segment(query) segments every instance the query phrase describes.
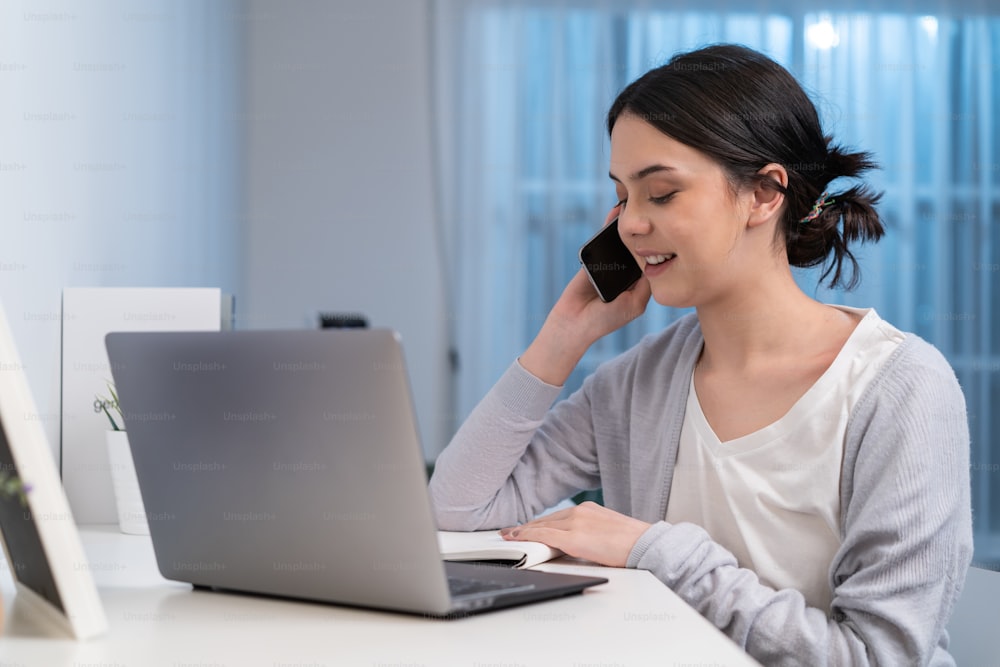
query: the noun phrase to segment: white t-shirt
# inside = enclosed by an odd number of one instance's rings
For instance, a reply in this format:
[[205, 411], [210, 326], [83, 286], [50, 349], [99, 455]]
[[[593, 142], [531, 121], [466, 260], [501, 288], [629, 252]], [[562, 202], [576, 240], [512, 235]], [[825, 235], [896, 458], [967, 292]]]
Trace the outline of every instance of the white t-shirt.
[[871, 380], [903, 339], [904, 334], [880, 318], [875, 310], [834, 306], [863, 316], [831, 365], [781, 419], [757, 431], [723, 443], [715, 436], [702, 411], [692, 378], [666, 516], [669, 523], [689, 522], [702, 526], [715, 541], [733, 553], [742, 567], [755, 571], [760, 581], [777, 589], [793, 588], [802, 592], [809, 606], [829, 611], [831, 596], [828, 570], [840, 542], [840, 482], [844, 440], [849, 414]]

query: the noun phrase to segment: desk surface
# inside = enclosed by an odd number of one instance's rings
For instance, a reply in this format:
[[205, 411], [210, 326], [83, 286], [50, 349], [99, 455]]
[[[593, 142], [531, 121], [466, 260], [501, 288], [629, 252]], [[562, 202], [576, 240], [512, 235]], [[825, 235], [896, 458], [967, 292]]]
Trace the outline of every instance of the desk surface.
[[27, 615], [14, 594], [12, 580], [5, 562], [0, 578], [6, 620], [0, 644], [0, 665], [7, 667], [57, 666], [86, 667], [252, 667], [311, 667], [343, 665], [382, 667], [461, 665], [469, 667], [575, 666], [690, 665], [757, 665], [748, 656], [648, 572], [592, 567], [564, 559], [543, 565], [537, 569], [605, 576], [610, 582], [576, 596], [450, 621], [310, 603], [192, 590], [190, 586], [163, 579], [157, 571], [149, 538], [119, 534], [115, 526], [90, 526], [80, 531], [111, 629], [104, 637], [84, 642], [51, 636]]

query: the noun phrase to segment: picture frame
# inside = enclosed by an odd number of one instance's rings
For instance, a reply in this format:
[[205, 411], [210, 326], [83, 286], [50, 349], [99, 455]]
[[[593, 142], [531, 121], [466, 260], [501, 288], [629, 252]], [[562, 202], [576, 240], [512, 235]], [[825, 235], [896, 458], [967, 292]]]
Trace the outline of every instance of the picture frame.
[[77, 639], [86, 639], [103, 634], [107, 629], [107, 619], [45, 433], [37, 417], [37, 410], [3, 307], [0, 303], [0, 471], [8, 481], [13, 480], [0, 495], [0, 534], [7, 563], [14, 580], [18, 607], [41, 622]]

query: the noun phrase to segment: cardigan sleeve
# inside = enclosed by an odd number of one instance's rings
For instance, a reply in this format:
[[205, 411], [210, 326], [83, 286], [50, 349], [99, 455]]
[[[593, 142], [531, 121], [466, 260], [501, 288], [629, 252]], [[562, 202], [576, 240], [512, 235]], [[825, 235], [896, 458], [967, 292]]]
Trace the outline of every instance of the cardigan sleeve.
[[628, 566], [649, 570], [763, 664], [856, 665], [950, 665], [945, 627], [972, 557], [968, 425], [963, 394], [953, 372], [939, 352], [916, 337], [911, 337], [868, 389], [852, 415], [848, 426], [842, 482], [842, 543], [831, 564], [830, 579], [833, 595], [830, 611], [807, 607], [803, 595], [792, 589], [776, 590], [760, 583], [752, 571], [739, 567], [733, 555], [712, 540], [704, 530], [691, 524], [659, 522], [646, 531], [631, 551]]
[[[602, 488], [608, 505], [626, 513], [633, 512], [634, 483], [629, 445], [633, 431], [645, 432], [659, 424], [665, 407], [673, 402], [682, 409], [681, 392], [671, 399], [670, 389], [679, 385], [669, 382], [676, 368], [690, 368], [701, 347], [696, 315], [690, 313], [656, 335], [649, 335], [625, 352], [599, 365], [574, 394], [552, 406], [562, 388], [544, 383], [515, 361], [468, 417], [437, 460], [429, 489], [439, 528], [446, 530], [477, 530], [509, 526], [531, 520], [542, 511], [580, 491]], [[654, 482], [664, 471], [652, 464], [643, 471]], [[660, 450], [651, 461], [666, 460], [670, 452]], [[644, 396], [643, 409], [634, 406], [636, 395]], [[659, 505], [658, 498], [649, 500], [649, 505]]]
[[468, 531], [505, 527], [528, 521], [545, 509], [582, 490], [599, 488], [600, 481], [590, 407], [591, 375], [577, 392], [548, 410], [562, 388], [546, 384], [531, 374], [515, 361], [473, 411], [438, 458], [429, 487], [439, 529]]

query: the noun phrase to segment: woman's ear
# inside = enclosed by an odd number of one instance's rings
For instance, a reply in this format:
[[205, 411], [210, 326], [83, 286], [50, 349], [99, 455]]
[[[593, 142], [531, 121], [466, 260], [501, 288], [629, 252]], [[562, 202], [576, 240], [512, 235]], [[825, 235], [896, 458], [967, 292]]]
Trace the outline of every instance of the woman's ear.
[[760, 225], [772, 219], [780, 216], [784, 198], [783, 192], [771, 183], [778, 184], [782, 190], [787, 187], [788, 181], [787, 172], [783, 166], [772, 162], [756, 172], [765, 179], [757, 183], [752, 194], [751, 205], [747, 224], [752, 227]]

